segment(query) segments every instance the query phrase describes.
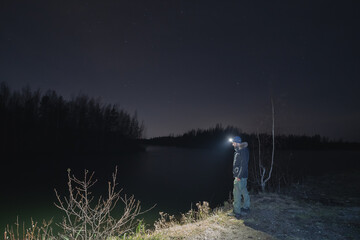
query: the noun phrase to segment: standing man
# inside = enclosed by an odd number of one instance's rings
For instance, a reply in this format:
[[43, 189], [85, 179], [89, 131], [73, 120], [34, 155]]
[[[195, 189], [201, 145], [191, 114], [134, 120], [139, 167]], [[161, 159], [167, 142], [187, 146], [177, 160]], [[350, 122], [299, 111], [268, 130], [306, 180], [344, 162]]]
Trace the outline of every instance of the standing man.
[[[235, 151], [234, 155], [233, 166], [233, 175], [234, 179], [233, 194], [234, 199], [233, 206], [233, 212], [228, 215], [231, 216], [235, 216], [238, 220], [242, 216], [246, 215], [250, 210], [250, 198], [247, 189], [248, 167], [249, 157], [248, 142], [243, 142], [239, 136], [235, 136], [231, 141]], [[241, 200], [242, 196], [244, 200], [243, 205]]]

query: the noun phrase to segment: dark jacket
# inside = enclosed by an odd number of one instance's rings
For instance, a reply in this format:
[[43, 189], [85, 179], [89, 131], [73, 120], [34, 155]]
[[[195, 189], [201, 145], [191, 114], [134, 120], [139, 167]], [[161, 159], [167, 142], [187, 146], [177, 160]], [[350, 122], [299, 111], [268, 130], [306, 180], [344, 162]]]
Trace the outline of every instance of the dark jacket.
[[248, 147], [247, 149], [248, 144], [247, 142], [243, 142], [242, 144], [241, 142], [240, 148], [235, 148], [234, 158], [233, 165], [233, 177], [236, 178], [248, 178], [248, 168], [249, 156], [249, 152]]

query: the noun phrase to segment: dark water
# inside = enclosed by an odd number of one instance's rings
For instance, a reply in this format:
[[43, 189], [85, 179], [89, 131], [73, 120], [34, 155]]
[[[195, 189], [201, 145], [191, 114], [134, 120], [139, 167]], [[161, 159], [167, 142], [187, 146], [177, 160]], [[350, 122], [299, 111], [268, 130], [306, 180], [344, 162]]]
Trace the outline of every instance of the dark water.
[[134, 196], [141, 201], [142, 209], [148, 209], [156, 204], [155, 208], [143, 216], [146, 222], [151, 223], [159, 217], [159, 211], [175, 214], [188, 211], [192, 205], [200, 201], [209, 201], [213, 207], [220, 205], [227, 198], [232, 186], [231, 175], [232, 149], [212, 150], [195, 150], [170, 147], [154, 147], [148, 146], [147, 152], [120, 156], [109, 156], [105, 157], [99, 156], [40, 156], [35, 159], [23, 157], [7, 157], [4, 162], [5, 167], [1, 169], [7, 172], [1, 176], [1, 188], [6, 190], [1, 192], [0, 199], [0, 229], [4, 229], [5, 224], [15, 223], [17, 215], [21, 221], [30, 222], [30, 217], [39, 222], [43, 219], [49, 220], [53, 216], [55, 221], [60, 221], [62, 214], [54, 205], [56, 198], [54, 192], [55, 187], [61, 194], [66, 194], [67, 174], [68, 167], [77, 177], [82, 178], [84, 168], [95, 172], [95, 178], [98, 179], [93, 191], [95, 196], [101, 194], [106, 196], [107, 184], [116, 166], [118, 166], [117, 182], [119, 183], [119, 189], [123, 188], [123, 193]]
[[[98, 180], [93, 191], [94, 195], [106, 195], [107, 185], [116, 166], [118, 166], [118, 177], [119, 189], [123, 187], [123, 193], [130, 195], [134, 194], [136, 198], [141, 201], [142, 209], [146, 209], [156, 204], [155, 208], [142, 216], [149, 225], [159, 217], [158, 212], [161, 211], [174, 214], [187, 211], [199, 201], [209, 201], [212, 208], [218, 206], [228, 199], [229, 193], [232, 189], [232, 162], [233, 150], [229, 148], [206, 150], [187, 149], [171, 147], [154, 147], [148, 146], [147, 152], [120, 156], [39, 156], [35, 158], [19, 157], [9, 157], [3, 158], [1, 170], [0, 215], [0, 225], [1, 235], [5, 225], [14, 223], [19, 215], [20, 222], [24, 221], [29, 223], [30, 217], [39, 222], [43, 219], [48, 220], [54, 216], [54, 221], [60, 221], [62, 212], [54, 206], [55, 199], [54, 188], [58, 189], [60, 193], [66, 194], [67, 174], [67, 169], [71, 168], [73, 173], [80, 178], [83, 176], [83, 170], [95, 171], [95, 176]], [[336, 171], [341, 170], [354, 166], [359, 166], [360, 152], [342, 151], [298, 151], [296, 152], [282, 152], [284, 157], [297, 163], [293, 167], [298, 168], [305, 173], [320, 173], [314, 170], [317, 165], [320, 169], [325, 164], [329, 170]]]

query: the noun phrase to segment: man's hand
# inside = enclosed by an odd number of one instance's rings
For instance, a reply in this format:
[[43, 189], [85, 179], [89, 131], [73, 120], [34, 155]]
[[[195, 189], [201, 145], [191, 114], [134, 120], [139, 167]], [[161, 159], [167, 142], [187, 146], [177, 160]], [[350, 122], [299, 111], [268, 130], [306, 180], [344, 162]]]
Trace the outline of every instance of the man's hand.
[[239, 180], [241, 179], [236, 177], [236, 180], [239, 181], [241, 181]]

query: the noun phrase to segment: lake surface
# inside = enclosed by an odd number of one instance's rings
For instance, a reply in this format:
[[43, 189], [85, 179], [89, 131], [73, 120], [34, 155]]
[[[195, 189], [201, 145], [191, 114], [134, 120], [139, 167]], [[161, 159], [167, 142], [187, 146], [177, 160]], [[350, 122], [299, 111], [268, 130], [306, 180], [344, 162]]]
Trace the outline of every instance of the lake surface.
[[[142, 209], [147, 209], [156, 204], [155, 208], [143, 216], [146, 222], [150, 224], [159, 217], [158, 212], [162, 211], [172, 214], [177, 214], [187, 211], [199, 201], [209, 201], [212, 208], [218, 206], [227, 200], [232, 189], [232, 166], [233, 148], [228, 148], [210, 150], [198, 149], [189, 149], [170, 147], [159, 147], [147, 146], [147, 152], [117, 156], [41, 156], [31, 159], [15, 157], [7, 157], [3, 162], [1, 179], [0, 208], [0, 230], [4, 229], [5, 225], [14, 223], [18, 215], [21, 222], [30, 222], [30, 217], [39, 222], [43, 219], [49, 220], [53, 216], [55, 221], [60, 221], [62, 212], [54, 206], [55, 199], [54, 188], [66, 195], [67, 173], [68, 167], [80, 179], [83, 175], [84, 168], [95, 172], [95, 178], [98, 179], [93, 191], [95, 196], [101, 194], [106, 196], [107, 184], [116, 166], [118, 166], [118, 177], [119, 189], [123, 187], [123, 193], [130, 195], [134, 194], [136, 199], [141, 201]], [[346, 151], [297, 151], [289, 153], [283, 152], [284, 156], [291, 155], [291, 159], [296, 159], [297, 163], [304, 159], [303, 170], [310, 169], [319, 162], [330, 163], [334, 171], [341, 168], [347, 161], [357, 167], [360, 159], [360, 152]]]
[[18, 157], [6, 157], [2, 170], [7, 172], [1, 176], [1, 188], [7, 190], [0, 195], [0, 229], [4, 229], [4, 225], [14, 223], [18, 215], [21, 222], [30, 222], [30, 217], [40, 222], [44, 219], [48, 220], [53, 216], [55, 221], [61, 220], [62, 212], [53, 205], [56, 200], [54, 192], [55, 188], [66, 195], [67, 173], [68, 167], [80, 179], [83, 175], [84, 169], [88, 169], [90, 172], [95, 171], [95, 177], [98, 181], [94, 188], [94, 196], [101, 194], [106, 196], [107, 184], [117, 165], [118, 167], [117, 181], [124, 194], [133, 195], [140, 201], [144, 210], [156, 205], [154, 209], [143, 216], [147, 222], [152, 222], [159, 217], [159, 211], [175, 214], [187, 211], [199, 201], [209, 201], [213, 207], [217, 206], [227, 199], [232, 187], [232, 177], [231, 173], [232, 155], [232, 149], [212, 150], [214, 151], [205, 150], [187, 149], [171, 147], [154, 147], [148, 146], [146, 152], [119, 156], [40, 156], [35, 159], [18, 159]]

